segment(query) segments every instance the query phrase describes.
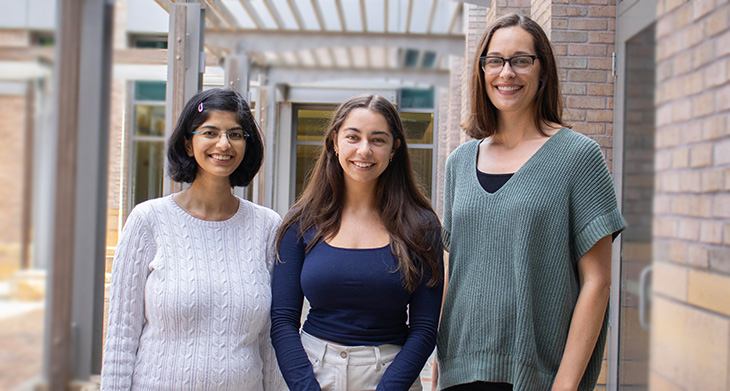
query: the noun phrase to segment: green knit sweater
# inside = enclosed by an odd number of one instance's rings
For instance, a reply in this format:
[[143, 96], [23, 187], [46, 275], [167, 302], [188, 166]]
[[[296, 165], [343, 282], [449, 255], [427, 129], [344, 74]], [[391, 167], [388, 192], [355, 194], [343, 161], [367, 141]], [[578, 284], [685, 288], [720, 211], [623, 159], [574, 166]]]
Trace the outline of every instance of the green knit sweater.
[[[479, 140], [468, 141], [453, 152], [446, 164], [443, 230], [444, 242], [450, 253], [448, 286], [438, 338], [439, 384], [441, 388], [476, 381], [509, 382], [515, 391], [538, 391], [549, 390], [559, 367], [579, 289], [577, 262], [600, 238], [613, 234], [614, 239], [626, 224], [618, 209], [612, 181], [599, 146], [593, 140], [564, 127], [555, 134], [495, 193], [487, 193], [479, 184], [476, 167]], [[599, 374], [606, 333], [606, 316], [599, 339], [579, 387], [581, 391], [593, 390]]]

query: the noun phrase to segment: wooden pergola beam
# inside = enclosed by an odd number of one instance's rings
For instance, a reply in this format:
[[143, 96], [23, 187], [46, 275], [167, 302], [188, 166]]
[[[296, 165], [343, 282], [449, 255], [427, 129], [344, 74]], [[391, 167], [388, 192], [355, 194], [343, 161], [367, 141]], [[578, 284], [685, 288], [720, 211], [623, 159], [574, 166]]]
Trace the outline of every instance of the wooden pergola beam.
[[407, 48], [419, 50], [427, 50], [435, 52], [462, 56], [465, 36], [457, 34], [429, 34], [407, 33], [351, 32], [282, 30], [269, 30], [265, 31], [250, 29], [243, 29], [232, 31], [206, 31], [206, 37], [209, 43], [227, 47], [242, 47], [248, 52], [283, 52], [324, 47], [377, 46]]

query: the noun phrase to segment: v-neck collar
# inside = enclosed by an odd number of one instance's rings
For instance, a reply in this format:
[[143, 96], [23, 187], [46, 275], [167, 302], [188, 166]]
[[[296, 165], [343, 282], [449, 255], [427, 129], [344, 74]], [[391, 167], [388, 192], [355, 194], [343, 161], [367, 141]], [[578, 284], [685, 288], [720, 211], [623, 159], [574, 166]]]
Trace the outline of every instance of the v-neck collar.
[[493, 197], [498, 195], [506, 189], [511, 188], [514, 182], [518, 182], [523, 175], [523, 172], [529, 170], [530, 167], [539, 163], [540, 158], [548, 152], [555, 139], [562, 137], [562, 134], [570, 130], [564, 127], [548, 138], [548, 139], [507, 181], [497, 191], [490, 193], [483, 189], [479, 181], [477, 173], [478, 169], [477, 167], [479, 151], [479, 146], [484, 139], [475, 142], [474, 153], [472, 160], [473, 168], [471, 171], [471, 178], [472, 185], [478, 187], [480, 191], [484, 196]]

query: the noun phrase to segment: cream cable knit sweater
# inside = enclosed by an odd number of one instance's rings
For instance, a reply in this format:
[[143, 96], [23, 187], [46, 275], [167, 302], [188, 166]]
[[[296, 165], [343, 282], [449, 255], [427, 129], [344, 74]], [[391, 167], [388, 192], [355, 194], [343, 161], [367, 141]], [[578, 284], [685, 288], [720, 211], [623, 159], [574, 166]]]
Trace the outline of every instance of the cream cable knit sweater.
[[237, 214], [225, 221], [206, 221], [194, 218], [181, 209], [170, 196], [145, 202], [135, 207], [127, 220], [115, 255], [112, 274], [109, 322], [103, 357], [102, 390], [233, 390], [252, 391], [285, 389], [275, 358], [269, 335], [270, 288], [271, 272], [275, 258], [275, 233], [281, 220], [276, 212], [240, 199]]

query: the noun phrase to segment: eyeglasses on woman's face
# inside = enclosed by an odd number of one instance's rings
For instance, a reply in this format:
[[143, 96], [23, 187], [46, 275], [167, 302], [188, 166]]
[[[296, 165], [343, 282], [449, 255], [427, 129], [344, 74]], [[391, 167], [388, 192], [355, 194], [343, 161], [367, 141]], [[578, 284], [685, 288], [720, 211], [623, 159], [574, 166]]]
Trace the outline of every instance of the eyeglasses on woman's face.
[[498, 56], [488, 55], [480, 57], [480, 64], [485, 73], [492, 75], [501, 73], [505, 63], [509, 63], [510, 66], [515, 73], [526, 74], [530, 72], [537, 57], [536, 55], [517, 55], [510, 58], [505, 58]]
[[251, 135], [241, 130], [237, 130], [221, 131], [213, 129], [205, 129], [198, 131], [192, 131], [193, 134], [198, 134], [204, 139], [212, 141], [218, 141], [222, 134], [225, 134], [230, 143], [244, 142]]

